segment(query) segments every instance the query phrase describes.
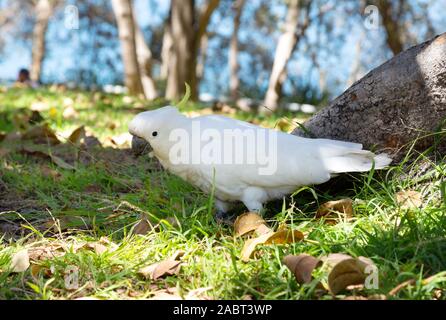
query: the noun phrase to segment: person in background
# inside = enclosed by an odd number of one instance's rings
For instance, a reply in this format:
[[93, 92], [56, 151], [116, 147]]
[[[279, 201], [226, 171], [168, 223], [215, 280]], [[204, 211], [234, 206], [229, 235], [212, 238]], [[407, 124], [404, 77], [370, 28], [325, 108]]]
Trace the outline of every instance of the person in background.
[[23, 68], [19, 70], [19, 71], [16, 82], [15, 81], [14, 87], [19, 87], [23, 88], [26, 87], [35, 88], [36, 86], [31, 80], [29, 70], [25, 68]]

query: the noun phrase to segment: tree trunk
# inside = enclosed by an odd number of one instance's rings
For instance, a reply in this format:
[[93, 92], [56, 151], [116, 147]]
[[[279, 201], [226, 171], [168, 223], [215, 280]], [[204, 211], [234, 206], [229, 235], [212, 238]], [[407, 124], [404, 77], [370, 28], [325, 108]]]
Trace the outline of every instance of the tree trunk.
[[131, 0], [112, 0], [113, 9], [117, 22], [122, 54], [122, 58], [124, 66], [124, 81], [129, 93], [135, 95], [144, 94], [141, 79], [141, 75], [139, 71], [139, 67], [136, 48], [135, 35], [135, 25], [132, 8]]
[[141, 77], [141, 81], [144, 93], [146, 99], [152, 100], [158, 97], [158, 94], [156, 88], [155, 83], [152, 77], [152, 54], [149, 48], [146, 43], [142, 32], [138, 25], [137, 26], [135, 22], [135, 40], [136, 46], [137, 56]]
[[[375, 149], [389, 153], [396, 160], [400, 160], [405, 154], [412, 143], [416, 142], [415, 146], [416, 150], [424, 150], [435, 142], [442, 152], [446, 151], [445, 139], [441, 140], [428, 135], [438, 131], [444, 124], [446, 113], [446, 32], [429, 41], [406, 50], [372, 71], [357, 82], [329, 105], [306, 122], [304, 126], [314, 137], [335, 139], [362, 143], [366, 149]], [[299, 128], [292, 133], [302, 136], [306, 134]]]
[[238, 33], [240, 25], [241, 15], [245, 0], [236, 0], [233, 5], [234, 16], [233, 31], [230, 42], [229, 55], [230, 81], [229, 86], [231, 99], [236, 102], [239, 96], [239, 92], [240, 79], [238, 73], [239, 69], [238, 56]]
[[[207, 28], [212, 15], [215, 10], [218, 6], [221, 0], [207, 0], [203, 7], [199, 16], [198, 21], [197, 32], [195, 33], [194, 46], [194, 51], [193, 55], [194, 65], [196, 67], [199, 56], [201, 56], [201, 61], [203, 69], [201, 72], [204, 73], [204, 64], [206, 53], [204, 50], [207, 49]], [[191, 99], [195, 101], [198, 97], [199, 86], [199, 82], [200, 78], [197, 72], [199, 68], [195, 68], [196, 70], [192, 75], [190, 86], [191, 86]]]
[[171, 11], [170, 9], [169, 14], [169, 15], [164, 27], [161, 54], [161, 64], [160, 77], [162, 80], [166, 80], [168, 76], [169, 62], [169, 60], [171, 57], [172, 52], [173, 48], [173, 42], [170, 25], [171, 17]]
[[386, 33], [386, 41], [389, 47], [392, 51], [394, 55], [395, 55], [403, 51], [403, 46], [401, 32], [398, 19], [396, 17], [393, 9], [392, 4], [389, 0], [378, 0], [378, 8], [381, 16], [383, 20], [383, 25], [385, 29]]
[[218, 5], [220, 0], [208, 0], [205, 5], [199, 17], [197, 27], [195, 24], [195, 4], [194, 0], [171, 0], [171, 7], [170, 28], [172, 39], [172, 49], [168, 57], [168, 71], [166, 95], [167, 99], [179, 99], [183, 93], [185, 88], [184, 83], [187, 82], [191, 88], [191, 99], [196, 100], [198, 96], [199, 78], [197, 74], [197, 59], [200, 52], [200, 46], [203, 44], [201, 40], [206, 33], [207, 26], [210, 20], [212, 14]]
[[42, 65], [45, 55], [45, 41], [46, 31], [48, 27], [49, 18], [52, 14], [53, 8], [51, 2], [48, 0], [39, 0], [35, 6], [36, 16], [36, 20], [33, 31], [32, 46], [32, 60], [30, 76], [31, 80], [38, 83], [41, 79], [41, 75]]
[[207, 53], [208, 41], [209, 38], [207, 33], [206, 33], [201, 37], [200, 42], [200, 47], [199, 51], [200, 53], [197, 59], [196, 74], [197, 80], [196, 82], [198, 87], [200, 83], [204, 75], [206, 61], [207, 57]]
[[276, 110], [280, 99], [282, 95], [282, 86], [286, 78], [286, 68], [287, 64], [290, 59], [298, 41], [297, 31], [298, 27], [300, 8], [300, 0], [290, 0], [288, 3], [288, 7], [284, 30], [278, 41], [268, 87], [264, 101], [266, 108], [262, 108], [261, 112], [266, 113], [270, 113]]
[[185, 88], [185, 82], [192, 86], [192, 82], [195, 77], [195, 58], [193, 57], [195, 45], [194, 12], [194, 0], [171, 0], [171, 11], [170, 28], [173, 42], [172, 49], [168, 62], [168, 73], [166, 93], [166, 98], [171, 100], [175, 99], [179, 99], [184, 92]]

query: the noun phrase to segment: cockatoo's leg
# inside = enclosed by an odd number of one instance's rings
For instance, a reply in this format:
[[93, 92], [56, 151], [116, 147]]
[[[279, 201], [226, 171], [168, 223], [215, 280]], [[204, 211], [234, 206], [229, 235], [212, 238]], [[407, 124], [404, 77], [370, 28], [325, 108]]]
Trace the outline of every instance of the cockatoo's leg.
[[216, 221], [221, 223], [232, 224], [233, 222], [231, 218], [234, 218], [230, 216], [226, 213], [232, 208], [232, 203], [227, 202], [219, 200], [220, 199], [215, 199], [215, 205], [217, 209], [217, 213], [216, 211], [215, 216]]
[[225, 213], [231, 209], [232, 205], [231, 203], [227, 202], [217, 199], [215, 199], [215, 205], [218, 211]]
[[254, 187], [250, 187], [246, 189], [243, 191], [242, 201], [249, 211], [258, 212], [256, 213], [262, 214], [264, 210], [263, 207], [263, 202], [265, 202], [267, 198], [267, 194], [266, 193], [263, 189]]

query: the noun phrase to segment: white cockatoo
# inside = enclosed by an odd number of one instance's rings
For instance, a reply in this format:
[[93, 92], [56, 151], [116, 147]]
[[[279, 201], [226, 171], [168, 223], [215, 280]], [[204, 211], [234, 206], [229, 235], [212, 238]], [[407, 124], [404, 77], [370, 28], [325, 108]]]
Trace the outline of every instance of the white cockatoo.
[[290, 194], [299, 187], [323, 183], [339, 173], [368, 171], [372, 168], [381, 169], [390, 164], [391, 160], [385, 153], [378, 155], [363, 149], [361, 144], [325, 139], [304, 138], [270, 129], [263, 128], [249, 123], [218, 115], [207, 115], [190, 118], [180, 113], [176, 107], [168, 106], [154, 110], [138, 113], [129, 124], [129, 133], [147, 141], [153, 149], [153, 153], [165, 169], [179, 176], [207, 193], [213, 193], [218, 213], [226, 213], [230, 208], [232, 203], [240, 201], [251, 211], [261, 211], [265, 202]]

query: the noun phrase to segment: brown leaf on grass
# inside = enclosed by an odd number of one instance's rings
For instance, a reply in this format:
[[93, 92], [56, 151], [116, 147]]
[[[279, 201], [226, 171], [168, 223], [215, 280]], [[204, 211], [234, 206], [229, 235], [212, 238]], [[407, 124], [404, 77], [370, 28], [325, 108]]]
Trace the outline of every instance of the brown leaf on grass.
[[255, 212], [247, 212], [237, 217], [237, 218], [234, 224], [234, 229], [235, 237], [239, 237], [246, 234], [256, 230], [261, 227], [264, 235], [265, 227], [270, 231], [272, 230], [266, 226], [266, 221]]
[[142, 268], [137, 273], [147, 279], [156, 280], [162, 277], [178, 274], [182, 262], [178, 260], [186, 253], [181, 250], [177, 250], [171, 257], [165, 260], [150, 265]]
[[84, 126], [80, 126], [72, 132], [68, 138], [68, 142], [72, 143], [73, 144], [79, 144], [81, 140], [81, 139], [85, 138], [86, 134], [85, 128]]
[[422, 197], [420, 193], [416, 191], [412, 190], [405, 190], [403, 191], [397, 192], [395, 196], [396, 198], [396, 203], [403, 209], [411, 209], [418, 208], [422, 206]]
[[256, 249], [258, 245], [263, 244], [287, 244], [292, 243], [303, 240], [304, 236], [299, 230], [293, 230], [283, 229], [275, 232], [272, 231], [268, 233], [263, 234], [257, 237], [252, 239], [248, 239], [245, 243], [241, 253], [241, 260], [245, 262], [249, 261]]
[[324, 217], [328, 223], [335, 223], [337, 218], [342, 217], [349, 219], [353, 217], [353, 205], [352, 207], [353, 201], [349, 198], [339, 200], [335, 201], [330, 201], [323, 204], [319, 207], [316, 213], [316, 218], [320, 218]]
[[139, 222], [136, 224], [131, 232], [131, 234], [138, 235], [145, 235], [154, 230], [156, 228], [152, 224], [148, 219], [144, 217], [145, 218], [141, 218]]
[[14, 254], [11, 261], [11, 266], [12, 272], [20, 273], [25, 271], [29, 268], [30, 264], [30, 258], [29, 260], [28, 250], [24, 249]]
[[70, 170], [75, 170], [76, 168], [72, 165], [66, 162], [66, 161], [59, 157], [52, 154], [50, 154], [51, 161], [59, 167], [63, 169]]
[[46, 165], [43, 165], [40, 167], [41, 175], [47, 178], [51, 178], [55, 180], [59, 179], [61, 177], [61, 173], [60, 173], [56, 170], [53, 169]]
[[28, 249], [28, 251], [29, 257], [32, 262], [36, 262], [63, 256], [66, 252], [64, 247], [62, 244], [58, 243], [50, 243], [52, 244], [48, 244], [36, 247], [32, 247]]
[[40, 274], [41, 274], [46, 278], [50, 278], [53, 274], [52, 270], [42, 265], [38, 264], [31, 263], [31, 267], [30, 269], [31, 275], [34, 279], [38, 279]]
[[3, 148], [0, 148], [0, 158], [3, 158], [4, 157], [11, 152], [11, 150]]
[[18, 132], [11, 132], [6, 134], [1, 142], [5, 143], [9, 143], [12, 144], [16, 142], [22, 138], [22, 135]]
[[162, 277], [174, 275], [178, 274], [180, 267], [181, 261], [172, 260], [168, 259], [145, 267], [140, 269], [137, 273], [147, 279], [156, 280]]
[[51, 145], [61, 144], [55, 133], [51, 130], [47, 124], [43, 124], [45, 125], [40, 125], [31, 127], [31, 128], [22, 135], [22, 140], [31, 140], [35, 143], [41, 144], [45, 144], [49, 143]]
[[86, 248], [93, 250], [96, 254], [100, 255], [109, 250], [108, 249], [105, 245], [104, 245], [100, 243], [94, 242], [95, 243], [90, 243], [86, 244]]
[[265, 242], [265, 244], [288, 244], [300, 241], [304, 239], [304, 237], [303, 233], [297, 230], [282, 229], [272, 233]]
[[86, 186], [85, 187], [83, 191], [86, 193], [101, 193], [102, 191], [102, 187], [96, 184], [91, 184]]
[[363, 257], [354, 258], [345, 254], [329, 254], [324, 260], [329, 267], [328, 284], [330, 291], [335, 295], [351, 285], [359, 285], [364, 283], [368, 275], [366, 272], [367, 267], [375, 265], [370, 259]]
[[69, 165], [66, 161], [61, 158], [53, 154], [44, 148], [40, 146], [24, 146], [21, 150], [22, 153], [47, 159], [49, 159], [55, 164], [61, 168], [69, 170], [75, 170], [75, 167], [70, 164]]
[[298, 283], [302, 284], [306, 283], [310, 283], [312, 279], [312, 274], [313, 270], [321, 265], [322, 261], [310, 255], [305, 254], [301, 254], [297, 256], [293, 255], [289, 255], [283, 258], [283, 262], [292, 272], [295, 276]]
[[100, 255], [106, 252], [111, 252], [115, 251], [118, 247], [118, 245], [114, 243], [107, 238], [105, 237], [101, 237], [99, 241], [94, 242], [86, 243], [78, 249], [85, 249], [93, 251], [97, 254]]

